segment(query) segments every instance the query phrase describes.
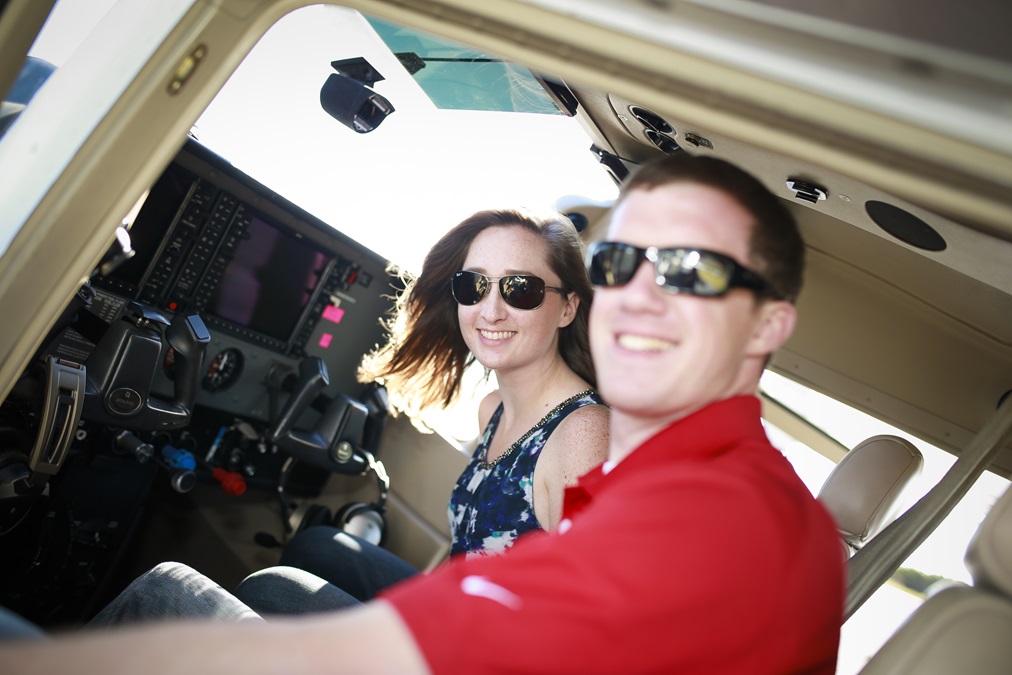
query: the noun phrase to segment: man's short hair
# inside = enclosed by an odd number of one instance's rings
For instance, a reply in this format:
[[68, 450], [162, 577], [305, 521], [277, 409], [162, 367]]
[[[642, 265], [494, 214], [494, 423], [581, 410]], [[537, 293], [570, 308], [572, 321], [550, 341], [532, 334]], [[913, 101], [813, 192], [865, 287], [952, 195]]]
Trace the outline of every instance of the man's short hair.
[[786, 299], [794, 303], [801, 289], [805, 256], [804, 244], [794, 218], [783, 202], [751, 174], [724, 160], [712, 157], [690, 155], [683, 152], [643, 165], [624, 184], [618, 200], [620, 204], [632, 191], [649, 189], [682, 182], [702, 184], [724, 192], [752, 215], [754, 221], [749, 244], [749, 265], [760, 274]]

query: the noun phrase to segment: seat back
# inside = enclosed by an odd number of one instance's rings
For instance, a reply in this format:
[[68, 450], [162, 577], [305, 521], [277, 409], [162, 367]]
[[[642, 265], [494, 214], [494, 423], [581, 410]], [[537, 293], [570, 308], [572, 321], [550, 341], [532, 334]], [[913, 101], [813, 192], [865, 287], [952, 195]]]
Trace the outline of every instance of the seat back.
[[1007, 490], [983, 520], [967, 549], [965, 560], [973, 579], [973, 585], [949, 587], [930, 596], [908, 619], [865, 666], [860, 675], [885, 675], [915, 673], [919, 675], [937, 675], [952, 673], [991, 675], [1012, 673], [1012, 541], [1012, 490]]
[[820, 490], [818, 497], [835, 518], [848, 558], [897, 516], [900, 496], [904, 489], [919, 472], [923, 464], [922, 454], [912, 443], [900, 437], [889, 435], [878, 435], [861, 442], [846, 454], [833, 470]]

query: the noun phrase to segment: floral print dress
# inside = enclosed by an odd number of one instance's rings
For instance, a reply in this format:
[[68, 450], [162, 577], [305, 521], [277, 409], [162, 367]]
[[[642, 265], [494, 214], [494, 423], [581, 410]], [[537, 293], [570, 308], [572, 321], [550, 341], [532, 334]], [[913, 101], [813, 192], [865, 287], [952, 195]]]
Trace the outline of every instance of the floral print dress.
[[502, 403], [491, 417], [471, 460], [458, 480], [451, 497], [448, 509], [452, 538], [451, 555], [463, 553], [470, 557], [500, 553], [508, 549], [522, 533], [541, 528], [535, 515], [533, 501], [533, 474], [541, 451], [553, 431], [568, 414], [586, 405], [605, 404], [595, 390], [586, 390], [560, 403], [505, 452], [489, 464], [484, 460], [503, 412]]

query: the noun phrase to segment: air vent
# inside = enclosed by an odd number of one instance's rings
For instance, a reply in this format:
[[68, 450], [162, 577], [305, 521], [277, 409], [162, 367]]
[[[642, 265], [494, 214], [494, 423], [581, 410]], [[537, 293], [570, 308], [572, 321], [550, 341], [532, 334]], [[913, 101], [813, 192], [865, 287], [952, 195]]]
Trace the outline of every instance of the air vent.
[[633, 105], [629, 107], [630, 113], [648, 129], [651, 129], [661, 134], [674, 134], [674, 129], [670, 124], [660, 116], [653, 112], [640, 106]]
[[671, 136], [675, 134], [674, 128], [659, 115], [641, 106], [631, 105], [629, 111], [644, 127], [644, 134], [649, 141], [664, 153], [669, 155], [677, 153], [683, 150]]
[[664, 153], [670, 155], [681, 151], [681, 148], [675, 140], [664, 134], [655, 131], [651, 129], [646, 129], [645, 134], [650, 141]]

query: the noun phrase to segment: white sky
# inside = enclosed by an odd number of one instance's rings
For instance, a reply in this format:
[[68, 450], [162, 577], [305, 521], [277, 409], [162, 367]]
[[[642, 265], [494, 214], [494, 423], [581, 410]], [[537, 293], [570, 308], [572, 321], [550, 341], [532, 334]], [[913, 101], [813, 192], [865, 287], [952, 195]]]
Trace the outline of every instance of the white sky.
[[[562, 116], [437, 110], [403, 69], [357, 13], [334, 7], [312, 6], [288, 15], [265, 36], [197, 123], [198, 138], [255, 178], [381, 255], [417, 272], [427, 248], [447, 229], [475, 211], [496, 206], [522, 206], [538, 211], [548, 210], [563, 195], [580, 193], [592, 201], [613, 199], [617, 189], [588, 149], [592, 143], [575, 120]], [[373, 87], [390, 100], [396, 110], [370, 134], [358, 134], [329, 117], [319, 105], [319, 88], [333, 71], [330, 61], [364, 55], [387, 78]]]

